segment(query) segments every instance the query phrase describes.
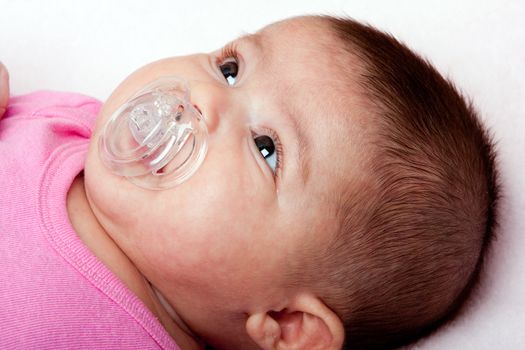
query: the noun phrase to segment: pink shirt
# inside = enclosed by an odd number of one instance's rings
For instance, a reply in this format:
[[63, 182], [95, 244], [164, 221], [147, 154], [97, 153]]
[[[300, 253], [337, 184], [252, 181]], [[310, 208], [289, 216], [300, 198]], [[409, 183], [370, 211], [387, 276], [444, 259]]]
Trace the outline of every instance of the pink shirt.
[[83, 168], [88, 143], [100, 102], [82, 95], [48, 92], [39, 92], [28, 95], [12, 98], [6, 114], [0, 121], [0, 349], [179, 349], [158, 321], [139, 299], [93, 255], [77, 236], [69, 222], [66, 206], [66, 194], [73, 180]]

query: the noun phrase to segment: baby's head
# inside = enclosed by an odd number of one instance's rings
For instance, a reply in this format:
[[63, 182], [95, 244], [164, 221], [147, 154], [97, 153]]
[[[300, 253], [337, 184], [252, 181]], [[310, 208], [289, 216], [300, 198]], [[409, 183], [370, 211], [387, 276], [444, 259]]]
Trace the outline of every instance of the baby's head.
[[[308, 17], [279, 22], [238, 40], [220, 52], [159, 60], [136, 71], [117, 88], [101, 110], [86, 164], [85, 175], [87, 196], [100, 224], [149, 281], [161, 292], [191, 331], [215, 347], [233, 349], [277, 349], [340, 348], [343, 342], [352, 347], [378, 347], [403, 343], [429, 331], [456, 310], [473, 285], [493, 229], [496, 188], [491, 145], [471, 108], [447, 81], [440, 77], [429, 65], [388, 36], [351, 21], [320, 17]], [[163, 76], [179, 76], [190, 82], [191, 100], [207, 122], [209, 148], [204, 162], [192, 177], [174, 188], [158, 191], [145, 190], [112, 173], [102, 164], [97, 146], [104, 124], [120, 105], [144, 86]]]

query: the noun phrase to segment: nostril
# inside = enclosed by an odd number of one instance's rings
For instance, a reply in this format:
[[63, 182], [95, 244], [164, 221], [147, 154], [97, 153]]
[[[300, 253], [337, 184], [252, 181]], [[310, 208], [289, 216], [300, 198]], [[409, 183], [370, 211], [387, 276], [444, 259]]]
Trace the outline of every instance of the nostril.
[[193, 104], [193, 107], [198, 111], [201, 116], [202, 114], [202, 112], [199, 107], [195, 104]]

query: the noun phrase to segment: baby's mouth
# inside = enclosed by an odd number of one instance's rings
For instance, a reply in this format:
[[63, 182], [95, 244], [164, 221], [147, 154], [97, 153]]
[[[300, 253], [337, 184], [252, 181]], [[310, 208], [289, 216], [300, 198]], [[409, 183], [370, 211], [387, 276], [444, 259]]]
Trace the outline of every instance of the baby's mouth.
[[176, 77], [161, 77], [148, 85], [127, 100], [117, 109], [106, 123], [99, 141], [99, 150], [104, 163], [114, 174], [125, 177], [140, 187], [152, 190], [160, 190], [170, 188], [187, 180], [197, 169], [204, 159], [207, 149], [207, 127], [199, 106], [191, 102], [188, 83]]

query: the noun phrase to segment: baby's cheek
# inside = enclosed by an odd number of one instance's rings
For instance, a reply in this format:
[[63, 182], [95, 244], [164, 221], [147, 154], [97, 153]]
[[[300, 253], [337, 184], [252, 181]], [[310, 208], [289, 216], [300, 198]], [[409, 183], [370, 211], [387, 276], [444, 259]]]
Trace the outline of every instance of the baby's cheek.
[[190, 269], [205, 269], [209, 271], [214, 271], [218, 274], [228, 273], [227, 269], [231, 269], [231, 265], [235, 265], [238, 258], [245, 253], [253, 241], [253, 233], [259, 220], [252, 210], [253, 206], [246, 200], [244, 195], [226, 183], [216, 182], [198, 186], [193, 193], [194, 197], [184, 205], [178, 213], [173, 213], [173, 226], [169, 229], [173, 234], [171, 243], [166, 241], [165, 245], [172, 245], [174, 251], [178, 251], [178, 255], [184, 257], [183, 265]]

